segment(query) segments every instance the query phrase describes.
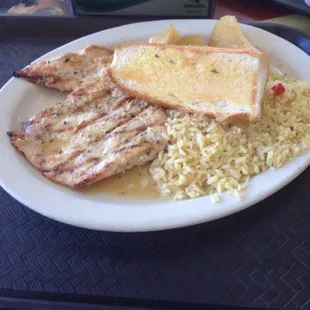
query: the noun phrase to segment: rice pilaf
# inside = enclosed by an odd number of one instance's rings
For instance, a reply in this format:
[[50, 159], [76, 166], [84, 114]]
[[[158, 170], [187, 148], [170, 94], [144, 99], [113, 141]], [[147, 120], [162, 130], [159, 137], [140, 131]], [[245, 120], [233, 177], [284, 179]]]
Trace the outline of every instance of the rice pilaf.
[[[243, 199], [243, 190], [247, 187], [251, 177], [271, 169], [279, 168], [294, 157], [298, 156], [310, 148], [310, 85], [306, 82], [286, 78], [271, 70], [271, 75], [266, 88], [264, 103], [263, 119], [259, 122], [246, 124], [233, 124], [228, 121], [220, 123], [209, 117], [196, 118], [190, 115], [175, 111], [169, 111], [169, 118], [167, 123], [168, 133], [171, 141], [167, 151], [162, 151], [151, 165], [150, 171], [163, 196], [172, 198], [176, 200], [199, 197], [210, 193], [213, 202], [220, 202], [220, 193], [225, 192], [235, 196], [239, 199]], [[281, 81], [285, 88], [284, 94], [275, 97], [272, 87]]]

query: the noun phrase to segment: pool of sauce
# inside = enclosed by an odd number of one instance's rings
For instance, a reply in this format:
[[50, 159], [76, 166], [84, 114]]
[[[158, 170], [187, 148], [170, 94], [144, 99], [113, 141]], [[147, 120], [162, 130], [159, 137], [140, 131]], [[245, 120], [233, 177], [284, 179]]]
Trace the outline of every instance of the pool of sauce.
[[80, 190], [82, 194], [89, 195], [110, 194], [117, 196], [122, 196], [131, 199], [152, 199], [152, 200], [161, 198], [160, 193], [152, 179], [149, 170], [150, 164], [148, 164], [139, 167], [135, 167], [123, 173], [118, 174], [105, 179], [85, 189]]

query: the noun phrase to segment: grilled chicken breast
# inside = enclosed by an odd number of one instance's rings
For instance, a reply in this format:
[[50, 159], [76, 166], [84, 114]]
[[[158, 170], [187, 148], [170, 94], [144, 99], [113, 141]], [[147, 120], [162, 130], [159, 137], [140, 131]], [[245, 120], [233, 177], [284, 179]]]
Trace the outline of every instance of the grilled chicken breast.
[[21, 70], [16, 71], [13, 73], [15, 77], [19, 77], [24, 78], [30, 82], [40, 85], [70, 92], [81, 85], [87, 80], [100, 75], [101, 70], [105, 70], [110, 64], [113, 58], [113, 51], [103, 46], [90, 45], [82, 50], [75, 53], [67, 53], [62, 56], [36, 62]]
[[8, 132], [11, 141], [18, 151], [24, 154], [26, 158], [50, 180], [75, 188], [85, 187], [95, 182], [138, 165], [142, 165], [154, 159], [158, 153], [166, 147], [168, 143], [165, 124], [167, 117], [165, 111], [158, 107], [152, 106], [143, 101], [129, 97], [115, 88], [108, 78], [106, 72], [101, 75], [89, 78], [82, 86], [71, 93], [63, 103], [59, 103], [39, 113], [24, 124], [24, 132]]

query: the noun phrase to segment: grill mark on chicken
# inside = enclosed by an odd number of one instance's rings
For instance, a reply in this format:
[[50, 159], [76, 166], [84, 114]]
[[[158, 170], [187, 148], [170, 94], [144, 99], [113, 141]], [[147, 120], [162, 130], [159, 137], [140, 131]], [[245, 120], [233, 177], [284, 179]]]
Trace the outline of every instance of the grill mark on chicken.
[[[115, 155], [124, 151], [124, 150], [128, 150], [128, 148], [124, 147], [121, 148], [117, 150], [114, 150], [113, 153]], [[130, 145], [129, 149], [133, 149], [139, 146], [141, 146], [141, 143], [139, 144]]]
[[105, 112], [102, 113], [97, 116], [99, 117], [95, 117], [87, 121], [84, 121], [76, 127], [71, 127], [70, 130], [74, 130], [76, 132], [86, 127], [90, 124], [99, 119], [106, 117], [108, 114]]
[[79, 87], [89, 78], [100, 75], [102, 70], [106, 69], [111, 63], [113, 56], [113, 51], [105, 47], [101, 46], [90, 45], [82, 50], [75, 53], [67, 53], [62, 56], [53, 58], [54, 59], [41, 60], [30, 65], [24, 69], [13, 72], [13, 76], [23, 78], [32, 83], [39, 85], [58, 89], [61, 91], [66, 91], [70, 92]]
[[[95, 174], [96, 177], [90, 176], [88, 182], [86, 179], [74, 185], [73, 187], [78, 188], [89, 185], [93, 182], [89, 182], [95, 179], [99, 180], [101, 179], [123, 171], [130, 168], [136, 164], [132, 163], [133, 164], [128, 163], [126, 167], [118, 167], [117, 172], [111, 171], [104, 171], [108, 169], [112, 165], [114, 161], [120, 157], [126, 156], [126, 153], [129, 153], [133, 151], [133, 149], [146, 148], [146, 151], [143, 151], [143, 155], [138, 158], [138, 164], [143, 164], [155, 158], [157, 152], [150, 143], [142, 141], [138, 143], [133, 145], [128, 140], [127, 145], [123, 150], [116, 153], [111, 157], [107, 157], [107, 161], [99, 171], [103, 169], [102, 175], [100, 172]], [[95, 157], [85, 160], [82, 164], [67, 167], [61, 166], [57, 169], [53, 169], [52, 171], [44, 173], [44, 175], [53, 180], [65, 184], [61, 180], [64, 175], [70, 175], [74, 172], [80, 176], [84, 174], [85, 168], [90, 167], [95, 167], [105, 161], [100, 157]], [[165, 147], [167, 143], [162, 143], [161, 148]], [[146, 155], [145, 159], [141, 158]], [[153, 150], [153, 154], [149, 155]]]
[[[108, 80], [106, 76], [101, 77], [97, 77], [90, 79], [84, 83], [82, 87], [72, 92], [64, 103], [59, 103], [36, 114], [36, 116], [23, 124], [28, 127], [34, 124], [39, 124], [42, 120], [46, 122], [51, 120], [50, 117], [60, 118], [64, 115], [68, 115], [73, 114], [79, 111], [81, 112], [85, 111], [86, 112], [90, 110], [91, 108], [96, 109], [106, 109], [108, 104], [102, 104], [102, 101], [106, 99], [108, 101], [110, 97], [111, 93], [115, 88], [113, 84]], [[124, 100], [124, 96], [120, 96], [119, 100]], [[114, 95], [115, 99], [115, 105], [116, 103], [117, 99]], [[83, 97], [81, 94], [83, 91]]]
[[[55, 172], [53, 171], [43, 174], [48, 178], [57, 182], [64, 184], [64, 180], [68, 179], [74, 172], [79, 180], [88, 170], [93, 170], [89, 178], [81, 180], [81, 182], [75, 184], [73, 187], [77, 188], [81, 188], [90, 185], [95, 182], [101, 179], [123, 171], [130, 168], [136, 164], [131, 163], [126, 160], [132, 153], [134, 149], [139, 150], [144, 155], [140, 156], [137, 156], [136, 165], [140, 165], [151, 160], [155, 158], [155, 157], [159, 150], [154, 149], [150, 143], [146, 142], [125, 148], [123, 152], [115, 154], [112, 158], [107, 158], [107, 162], [101, 161], [88, 161], [86, 165], [82, 165], [73, 169], [69, 169], [65, 171], [59, 171]], [[167, 145], [162, 143], [160, 148], [163, 148]], [[103, 163], [102, 167], [99, 166]]]
[[[47, 130], [51, 136], [53, 133], [60, 133], [64, 131], [69, 131], [76, 130], [85, 127], [86, 125], [107, 114], [112, 105], [117, 107], [131, 98], [124, 95], [121, 99], [118, 95], [115, 99], [111, 94], [113, 90], [111, 83], [103, 78], [96, 78], [94, 82], [88, 82], [83, 86], [84, 90], [88, 92], [86, 97], [81, 101], [76, 97], [75, 92], [71, 93], [65, 102], [60, 105], [58, 104], [51, 107], [40, 112], [30, 120], [24, 123], [25, 132], [37, 130], [39, 132]], [[81, 116], [83, 113], [89, 117], [83, 119], [83, 122], [77, 122], [76, 115], [77, 114]], [[95, 84], [99, 88], [104, 88], [108, 90], [99, 92], [93, 87], [86, 87], [90, 84]], [[53, 124], [53, 128], [51, 128], [51, 124]]]
[[166, 147], [168, 143], [165, 124], [167, 117], [165, 113], [161, 108], [148, 105], [146, 102], [132, 98], [117, 89], [107, 76], [107, 69], [112, 60], [113, 52], [103, 47], [90, 46], [79, 52], [67, 54], [50, 60], [40, 61], [23, 70], [16, 72], [15, 76], [24, 77], [34, 83], [49, 87], [57, 88], [63, 91], [72, 91], [64, 102], [57, 104], [50, 108], [40, 112], [31, 119], [23, 123], [25, 132], [14, 132], [8, 133], [12, 143], [19, 152], [23, 153], [28, 160], [48, 178], [53, 181], [76, 188], [87, 186], [104, 178], [131, 168], [136, 165], [142, 165], [154, 159], [158, 153]]
[[[73, 92], [64, 102], [38, 114], [32, 119], [24, 124], [25, 132], [8, 132], [12, 143], [19, 152], [23, 153], [28, 160], [48, 178], [56, 182], [76, 188], [87, 186], [104, 178], [131, 168], [136, 165], [141, 165], [154, 159], [159, 151], [163, 150], [168, 144], [165, 123], [167, 118], [166, 114], [161, 108], [152, 106], [142, 101], [130, 98], [114, 89], [112, 84], [103, 77], [101, 83], [97, 83], [97, 88], [107, 87], [112, 91], [106, 92], [99, 91], [93, 86], [88, 89], [84, 85], [85, 96], [80, 100], [81, 91]], [[79, 110], [73, 107], [79, 105]]]
[[[116, 136], [123, 135], [123, 140], [121, 140], [121, 144], [129, 143], [132, 139], [140, 133], [146, 130], [148, 127], [147, 125], [143, 124], [134, 128], [131, 130], [126, 130], [118, 131], [118, 129], [124, 127], [123, 125], [119, 126], [119, 121], [114, 119], [115, 126], [111, 128], [111, 133], [107, 135], [107, 132], [103, 130], [102, 134], [95, 136], [95, 140], [85, 143], [86, 148], [80, 150], [76, 157], [86, 152], [91, 147], [95, 145], [98, 146], [102, 142], [109, 144], [111, 139], [116, 138]], [[112, 149], [107, 149], [101, 153], [101, 156], [105, 156], [109, 153], [114, 153], [118, 145], [117, 145]], [[143, 116], [143, 109], [139, 114], [135, 115], [131, 114], [132, 119], [136, 118]], [[66, 171], [72, 169], [72, 167], [68, 167], [67, 169], [61, 169], [61, 171]], [[140, 104], [139, 108], [147, 109], [147, 105], [143, 106], [143, 108]], [[154, 122], [152, 120], [148, 125], [152, 126]], [[152, 106], [151, 108], [152, 112], [156, 112]], [[63, 166], [65, 164], [60, 162], [59, 166]], [[81, 165], [75, 165], [75, 168], [79, 168]], [[92, 161], [91, 157], [90, 159], [86, 161]], [[118, 110], [114, 111], [118, 113]], [[122, 139], [119, 136], [118, 139]], [[157, 121], [155, 117], [155, 122]]]
[[105, 138], [107, 139], [117, 137], [115, 136], [120, 135], [126, 133], [130, 133], [134, 132], [139, 133], [143, 131], [144, 129], [145, 131], [147, 127], [144, 125], [142, 125], [136, 128], [131, 130], [127, 130], [125, 129], [121, 131], [115, 132], [111, 132], [107, 135], [106, 136]]

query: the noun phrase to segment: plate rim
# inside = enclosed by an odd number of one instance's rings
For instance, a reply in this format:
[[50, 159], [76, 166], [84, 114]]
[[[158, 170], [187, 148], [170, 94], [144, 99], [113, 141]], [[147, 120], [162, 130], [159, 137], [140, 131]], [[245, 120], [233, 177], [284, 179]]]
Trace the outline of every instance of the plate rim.
[[[260, 197], [255, 197], [244, 202], [237, 202], [232, 205], [240, 205], [236, 208], [232, 207], [228, 210], [220, 212], [207, 218], [202, 216], [198, 218], [193, 218], [183, 221], [176, 221], [164, 224], [160, 223], [154, 224], [147, 221], [147, 223], [143, 222], [138, 225], [135, 222], [135, 226], [122, 223], [115, 224], [106, 222], [104, 225], [96, 223], [85, 223], [82, 219], [64, 217], [57, 215], [41, 206], [37, 207], [32, 206], [30, 202], [24, 200], [18, 193], [9, 187], [7, 187], [0, 171], [0, 185], [7, 193], [27, 207], [41, 214], [50, 218], [70, 225], [97, 230], [124, 232], [131, 232], [154, 231], [177, 228], [204, 223], [217, 219], [222, 218], [241, 211], [262, 201], [284, 187], [293, 180], [310, 165], [310, 152], [308, 162], [295, 169], [293, 173], [291, 173], [289, 178], [284, 181], [280, 182], [269, 191], [263, 191]], [[117, 29], [121, 30], [130, 26], [131, 27], [138, 26], [143, 24], [166, 23], [166, 24], [171, 23], [184, 22], [182, 19], [174, 19], [170, 20], [160, 20], [135, 23], [115, 27], [94, 33], [72, 41], [53, 50], [45, 54], [32, 62], [48, 57], [52, 54], [57, 54], [58, 51], [76, 43], [81, 42], [95, 36]], [[242, 25], [243, 28], [254, 28], [273, 36], [292, 45], [301, 52], [308, 56], [308, 55], [290, 42], [267, 31], [251, 25]], [[12, 78], [0, 89], [0, 98], [13, 84], [16, 79]], [[189, 19], [186, 22], [199, 23], [205, 22], [206, 23], [214, 24], [217, 20], [201, 20]], [[204, 198], [209, 200], [209, 197], [206, 196], [198, 198], [175, 203], [179, 205], [186, 203], [200, 200]], [[174, 206], [174, 204], [170, 202], [164, 205]], [[292, 162], [296, 162], [296, 157]]]

